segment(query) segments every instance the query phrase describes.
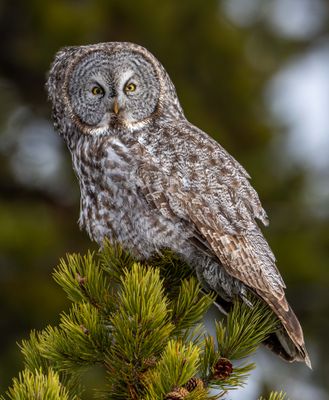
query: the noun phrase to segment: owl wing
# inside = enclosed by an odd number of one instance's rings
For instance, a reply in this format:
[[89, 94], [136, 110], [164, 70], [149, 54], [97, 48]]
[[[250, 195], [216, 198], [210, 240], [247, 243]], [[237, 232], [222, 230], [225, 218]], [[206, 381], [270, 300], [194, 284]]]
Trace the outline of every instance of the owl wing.
[[257, 194], [250, 184], [248, 175], [241, 165], [216, 142], [193, 126], [188, 128], [188, 139], [182, 135], [182, 128], [178, 129], [180, 136], [176, 136], [176, 145], [177, 151], [169, 167], [164, 160], [153, 158], [152, 163], [141, 165], [139, 172], [144, 194], [148, 202], [165, 216], [174, 220], [180, 219], [193, 226], [195, 235], [217, 256], [227, 273], [244, 283], [262, 298], [278, 316], [302, 358], [308, 360], [302, 331], [299, 322], [286, 300], [284, 291], [285, 285], [275, 263], [275, 258], [256, 222], [255, 218], [267, 223], [266, 214], [261, 205]]
[[[255, 223], [247, 229], [243, 229], [244, 224], [230, 223], [229, 216], [225, 214], [224, 207], [233, 207], [233, 202], [229, 205], [219, 205], [215, 208], [209, 198], [211, 194], [207, 193], [184, 190], [179, 179], [165, 174], [159, 169], [149, 165], [145, 164], [139, 168], [139, 176], [142, 181], [141, 187], [146, 200], [164, 216], [174, 221], [178, 218], [186, 222], [188, 226], [193, 226], [194, 236], [218, 257], [222, 265], [229, 274], [238, 279], [248, 286], [258, 291], [265, 291], [273, 294], [279, 300], [284, 299], [284, 283], [275, 265], [274, 257], [259, 228]], [[221, 197], [221, 193], [217, 192], [212, 195]]]
[[284, 283], [276, 267], [274, 256], [255, 221], [256, 217], [267, 224], [267, 217], [256, 192], [249, 183], [249, 176], [242, 166], [217, 143], [206, 134], [187, 122], [170, 129], [170, 141], [163, 131], [156, 136], [166, 138], [160, 145], [158, 154], [154, 149], [149, 153], [148, 162], [139, 166], [139, 176], [146, 199], [165, 216], [173, 220], [180, 219], [187, 222], [187, 226], [192, 226], [196, 237], [216, 255], [227, 272], [253, 289], [270, 293], [281, 301], [284, 297]]

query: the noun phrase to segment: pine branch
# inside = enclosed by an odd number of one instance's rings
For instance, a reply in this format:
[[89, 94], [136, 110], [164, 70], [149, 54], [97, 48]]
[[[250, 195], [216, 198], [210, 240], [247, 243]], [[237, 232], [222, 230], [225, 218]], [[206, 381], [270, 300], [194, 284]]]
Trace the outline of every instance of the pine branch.
[[[110, 318], [113, 341], [108, 357], [108, 364], [112, 373], [112, 382], [117, 381], [117, 371], [120, 371], [120, 382], [122, 378], [136, 394], [140, 393], [139, 374], [146, 369], [150, 361], [160, 355], [166, 345], [167, 341], [174, 329], [174, 325], [170, 322], [169, 303], [164, 293], [159, 271], [134, 264], [130, 271], [124, 269], [124, 275], [121, 279], [122, 288], [118, 295], [118, 309]], [[117, 385], [113, 384], [113, 396]]]
[[223, 390], [222, 394], [228, 390], [236, 389], [244, 385], [250, 373], [256, 366], [252, 363], [240, 363], [233, 365], [233, 360], [232, 362], [228, 359], [221, 356], [217, 349], [219, 345], [218, 341], [215, 345], [214, 337], [207, 335], [204, 341], [203, 351], [200, 362], [201, 366], [201, 376], [205, 383], [211, 387], [218, 390]]
[[[66, 260], [62, 260], [54, 273], [54, 278], [63, 288], [73, 303], [69, 312], [62, 312], [58, 327], [49, 326], [41, 332], [32, 332], [28, 341], [24, 340], [21, 347], [25, 360], [26, 369], [14, 383], [11, 394], [22, 393], [14, 399], [37, 398], [29, 395], [38, 388], [31, 383], [38, 382], [46, 391], [48, 386], [57, 391], [59, 400], [73, 397], [64, 397], [72, 392], [76, 399], [83, 389], [80, 373], [98, 363], [107, 373], [107, 387], [102, 389], [103, 395], [111, 399], [186, 400], [217, 399], [223, 397], [227, 390], [235, 389], [244, 384], [254, 364], [246, 362], [245, 358], [251, 354], [268, 335], [277, 329], [277, 321], [269, 309], [258, 299], [250, 299], [252, 306], [236, 301], [225, 322], [216, 323], [216, 338], [205, 333], [202, 319], [213, 301], [213, 295], [203, 295], [198, 282], [180, 259], [169, 251], [144, 265], [135, 262], [132, 257], [119, 247], [106, 244], [100, 253], [88, 253], [83, 257], [76, 254], [67, 256]], [[212, 387], [220, 392], [216, 396], [209, 394]], [[270, 400], [280, 400], [284, 399], [273, 394]]]
[[[200, 349], [192, 344], [186, 345], [178, 341], [170, 340], [167, 345], [160, 360], [154, 369], [145, 374], [144, 381], [146, 382], [147, 388], [146, 400], [156, 400], [166, 398], [170, 394], [187, 383], [190, 378], [197, 374], [200, 354]], [[206, 398], [207, 390], [203, 388], [190, 395], [186, 398], [192, 399], [203, 398], [198, 396], [202, 395]]]
[[75, 303], [72, 307], [69, 313], [63, 313], [61, 317], [61, 321], [58, 328], [48, 327], [43, 333], [40, 348], [44, 356], [52, 361], [61, 365], [61, 370], [73, 369], [78, 366], [91, 365], [104, 362], [104, 353], [111, 343], [111, 337], [102, 317], [98, 310], [90, 304], [86, 303]]
[[112, 310], [116, 300], [111, 295], [111, 287], [110, 283], [113, 276], [109, 276], [109, 274], [104, 274], [100, 261], [96, 258], [94, 253], [89, 252], [83, 257], [77, 254], [69, 255], [68, 254], [66, 260], [61, 259], [59, 265], [53, 275], [54, 279], [63, 289], [67, 294], [69, 299], [74, 302], [86, 302], [91, 304], [95, 307], [107, 314]]
[[218, 345], [218, 350], [222, 357], [233, 359], [241, 359], [246, 357], [255, 351], [260, 344], [272, 333], [278, 328], [278, 320], [268, 306], [257, 298], [251, 299], [252, 308], [245, 303], [238, 300], [234, 302], [233, 308], [229, 314], [225, 325], [221, 322], [216, 322], [216, 333]]
[[25, 367], [31, 371], [40, 370], [44, 373], [51, 367], [51, 363], [48, 359], [44, 357], [40, 349], [40, 340], [39, 338], [41, 334], [33, 330], [31, 331], [29, 340], [23, 340], [20, 346], [21, 351], [24, 356]]
[[213, 303], [214, 299], [214, 296], [202, 294], [200, 286], [195, 277], [191, 277], [182, 281], [176, 298], [171, 302], [172, 316], [175, 326], [174, 334], [178, 335], [182, 335], [184, 331], [192, 328], [197, 322], [201, 321], [206, 312]]
[[134, 265], [135, 261], [131, 255], [126, 251], [124, 251], [120, 245], [116, 244], [112, 244], [105, 238], [103, 246], [98, 255], [100, 261], [100, 265], [103, 270], [106, 274], [111, 280], [112, 286], [116, 286], [114, 285], [121, 282], [122, 274], [123, 270], [128, 270]]
[[[24, 354], [25, 366], [26, 370], [33, 372], [38, 370], [46, 375], [49, 370], [53, 370], [55, 366], [54, 362], [49, 359], [45, 357], [45, 355], [42, 350], [42, 346], [40, 344], [43, 339], [44, 332], [38, 333], [32, 330], [29, 340], [23, 340], [20, 346], [23, 356]], [[69, 374], [67, 371], [57, 371], [60, 379], [61, 384], [67, 388], [70, 392], [75, 393], [79, 395], [84, 391], [79, 380], [79, 374], [73, 374], [71, 369]]]
[[69, 375], [75, 379], [87, 368], [96, 364], [105, 364], [105, 359], [107, 351], [111, 344], [111, 338], [108, 329], [96, 308], [89, 304], [85, 303], [74, 303], [69, 313], [63, 313], [59, 327], [53, 327], [49, 326], [41, 332], [37, 333], [32, 333], [29, 341], [23, 341], [21, 348], [26, 360], [26, 367], [33, 371], [36, 368], [40, 368], [45, 372], [50, 366], [57, 371], [64, 372], [63, 376]]
[[78, 397], [74, 395], [70, 395], [64, 386], [60, 382], [59, 375], [50, 369], [49, 369], [46, 375], [42, 371], [34, 370], [36, 371], [25, 370], [19, 374], [19, 377], [13, 379], [13, 383], [6, 393], [7, 397], [1, 396], [1, 400], [6, 400], [6, 398], [10, 400], [40, 399], [53, 400], [78, 400]]
[[206, 335], [204, 343], [204, 351], [202, 355], [201, 369], [203, 379], [211, 386], [218, 387], [225, 391], [239, 387], [244, 385], [251, 371], [256, 366], [252, 363], [241, 362], [233, 367], [232, 361], [243, 359], [252, 354], [265, 339], [273, 332], [277, 329], [278, 321], [269, 308], [256, 298], [250, 299], [253, 305], [252, 309], [248, 305], [238, 300], [234, 302], [234, 306], [228, 315], [225, 322], [216, 322], [216, 345], [213, 337]]

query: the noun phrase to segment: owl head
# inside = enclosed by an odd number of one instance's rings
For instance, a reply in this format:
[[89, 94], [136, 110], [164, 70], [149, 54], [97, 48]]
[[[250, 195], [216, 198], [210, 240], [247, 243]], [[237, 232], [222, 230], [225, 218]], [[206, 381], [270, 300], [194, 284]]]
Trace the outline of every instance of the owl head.
[[174, 118], [182, 118], [183, 114], [173, 85], [169, 77], [160, 63], [149, 51], [142, 47], [131, 43], [119, 42], [113, 42], [84, 46], [64, 48], [57, 53], [49, 73], [47, 84], [48, 94], [53, 106], [53, 113], [56, 127], [63, 136], [76, 127], [81, 134], [109, 134], [116, 128], [122, 128], [132, 130], [145, 125], [163, 116]]

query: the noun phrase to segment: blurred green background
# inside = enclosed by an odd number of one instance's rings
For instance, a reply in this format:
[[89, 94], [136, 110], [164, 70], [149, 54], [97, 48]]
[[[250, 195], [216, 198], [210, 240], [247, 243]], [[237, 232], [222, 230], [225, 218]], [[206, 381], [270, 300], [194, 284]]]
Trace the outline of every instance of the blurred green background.
[[27, 337], [32, 328], [40, 329], [51, 323], [57, 323], [59, 312], [68, 306], [64, 295], [51, 278], [52, 269], [66, 252], [82, 251], [94, 246], [78, 228], [79, 194], [67, 151], [60, 139], [53, 131], [44, 86], [47, 71], [56, 51], [62, 46], [94, 43], [104, 41], [132, 41], [145, 46], [161, 61], [171, 76], [188, 119], [213, 136], [248, 170], [272, 222], [265, 233], [278, 259], [278, 265], [288, 286], [287, 295], [303, 325], [314, 368], [312, 373], [303, 366], [286, 364], [265, 351], [257, 353], [257, 369], [244, 390], [228, 398], [254, 399], [269, 386], [285, 389], [293, 400], [329, 399], [329, 343], [327, 339], [329, 328], [329, 39], [329, 2], [322, 0], [171, 0], [164, 1], [90, 0], [13, 0], [0, 2], [0, 225], [0, 390], [4, 391], [11, 379], [22, 367], [22, 359], [16, 343]]

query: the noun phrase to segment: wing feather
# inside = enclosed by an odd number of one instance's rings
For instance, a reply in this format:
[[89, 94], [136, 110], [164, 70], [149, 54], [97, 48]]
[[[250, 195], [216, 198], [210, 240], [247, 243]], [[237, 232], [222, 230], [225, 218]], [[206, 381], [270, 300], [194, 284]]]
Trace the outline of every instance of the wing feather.
[[[278, 299], [282, 299], [284, 295], [284, 283], [275, 265], [275, 259], [267, 243], [255, 222], [251, 225], [249, 220], [247, 224], [230, 224], [233, 212], [225, 212], [225, 208], [218, 204], [217, 208], [212, 207], [213, 201], [211, 196], [222, 197], [227, 195], [220, 192], [228, 189], [221, 185], [217, 186], [217, 190], [215, 194], [183, 190], [180, 180], [176, 177], [166, 175], [155, 165], [144, 164], [139, 168], [140, 186], [147, 201], [151, 204], [166, 217], [173, 220], [179, 218], [187, 222], [187, 225], [193, 227], [194, 234], [216, 255], [227, 272], [251, 288], [260, 291], [270, 293]], [[234, 208], [234, 203], [231, 197], [228, 208]], [[227, 201], [222, 203], [227, 206]]]

